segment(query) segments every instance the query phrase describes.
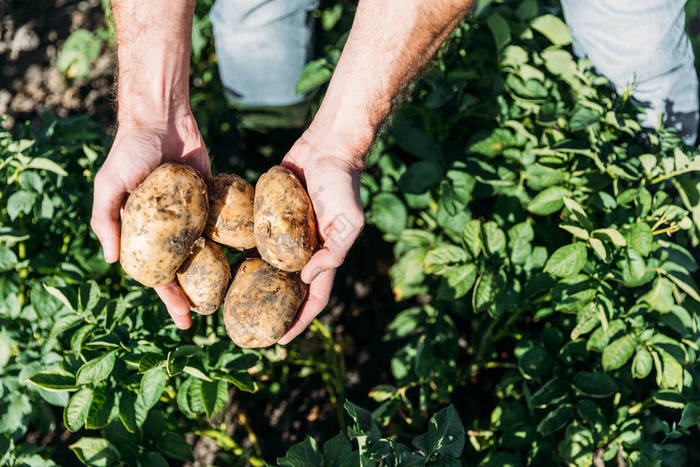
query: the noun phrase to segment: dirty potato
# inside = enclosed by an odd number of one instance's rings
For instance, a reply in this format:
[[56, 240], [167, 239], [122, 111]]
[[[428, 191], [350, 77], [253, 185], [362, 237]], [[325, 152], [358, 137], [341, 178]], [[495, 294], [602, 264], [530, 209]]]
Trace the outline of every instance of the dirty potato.
[[318, 247], [318, 243], [315, 214], [309, 197], [298, 178], [287, 167], [275, 166], [259, 178], [255, 188], [254, 215], [254, 229], [256, 246], [262, 258], [276, 268], [290, 272], [301, 270]]
[[239, 176], [230, 174], [220, 174], [213, 178], [208, 186], [208, 191], [210, 207], [208, 220], [205, 230], [205, 235], [214, 241], [232, 248], [243, 249], [253, 248], [255, 244], [253, 232], [253, 209], [254, 191], [253, 187]]
[[231, 277], [228, 261], [221, 247], [213, 241], [200, 237], [195, 243], [189, 256], [177, 272], [177, 280], [190, 302], [192, 311], [206, 315], [215, 312], [223, 302]]
[[244, 261], [240, 266], [228, 291], [224, 304], [224, 321], [228, 335], [239, 347], [256, 348], [271, 346], [284, 335], [293, 323], [298, 309], [305, 299], [307, 288], [306, 284], [302, 282], [298, 273], [291, 273], [278, 270], [259, 258], [252, 258]]
[[153, 287], [164, 285], [174, 280], [179, 267], [187, 259], [192, 245], [202, 233], [206, 223], [208, 208], [206, 185], [196, 170], [187, 165], [179, 163], [165, 163], [152, 172], [129, 196], [125, 205], [122, 216], [120, 251], [120, 261], [123, 268], [131, 277], [146, 286]]

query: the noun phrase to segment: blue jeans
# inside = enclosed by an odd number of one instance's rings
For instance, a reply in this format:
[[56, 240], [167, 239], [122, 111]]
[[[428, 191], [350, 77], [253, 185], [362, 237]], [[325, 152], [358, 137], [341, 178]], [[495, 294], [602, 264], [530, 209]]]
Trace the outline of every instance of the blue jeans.
[[296, 94], [296, 84], [305, 65], [311, 58], [313, 25], [313, 12], [318, 6], [318, 0], [217, 0], [210, 13], [214, 33], [218, 64], [223, 85], [228, 96], [238, 103], [255, 106], [285, 106], [301, 102], [305, 96]]
[[[609, 78], [619, 92], [634, 83], [633, 96], [647, 108], [641, 122], [645, 127], [656, 128], [663, 117], [665, 125], [676, 127], [688, 145], [695, 144], [698, 124], [698, 80], [694, 67], [694, 56], [685, 28], [684, 0], [562, 0], [563, 11], [574, 38], [574, 52], [580, 56], [588, 56], [594, 63], [598, 71]], [[211, 12], [221, 77], [229, 97], [240, 103], [254, 105], [288, 105], [300, 102], [305, 97], [296, 94], [295, 87], [301, 71], [308, 60], [312, 42], [312, 12], [318, 5], [318, 0], [217, 0]]]
[[574, 52], [580, 56], [588, 56], [593, 62], [597, 70], [611, 81], [619, 93], [631, 84], [635, 85], [632, 94], [647, 110], [642, 117], [643, 126], [656, 129], [663, 117], [665, 125], [675, 127], [686, 143], [693, 146], [697, 137], [698, 121], [698, 79], [694, 65], [694, 57], [690, 41], [685, 30], [685, 0], [561, 0], [565, 17], [574, 38]]

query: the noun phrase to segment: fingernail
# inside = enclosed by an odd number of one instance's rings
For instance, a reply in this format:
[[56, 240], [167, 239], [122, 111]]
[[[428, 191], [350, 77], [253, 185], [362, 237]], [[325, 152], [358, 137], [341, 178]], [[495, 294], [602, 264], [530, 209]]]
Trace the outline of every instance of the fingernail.
[[117, 252], [113, 246], [111, 245], [107, 245], [103, 247], [103, 252], [104, 260], [109, 263], [114, 263], [117, 259]]

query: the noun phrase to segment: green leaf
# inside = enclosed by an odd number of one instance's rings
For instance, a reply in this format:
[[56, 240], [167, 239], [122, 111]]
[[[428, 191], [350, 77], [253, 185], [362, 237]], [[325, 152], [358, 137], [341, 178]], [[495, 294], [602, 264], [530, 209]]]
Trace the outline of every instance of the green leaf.
[[64, 424], [68, 430], [74, 432], [80, 430], [83, 426], [87, 417], [93, 398], [93, 390], [89, 387], [83, 387], [72, 395], [68, 403], [63, 412], [63, 418]]
[[70, 345], [71, 349], [75, 355], [79, 355], [81, 352], [83, 344], [89, 335], [95, 328], [95, 324], [85, 324], [77, 330], [72, 336], [70, 341]]
[[564, 203], [563, 198], [570, 194], [569, 190], [560, 186], [551, 186], [537, 194], [528, 204], [527, 209], [531, 213], [539, 215], [548, 215], [557, 212], [563, 207]]
[[352, 447], [346, 436], [342, 432], [327, 440], [323, 445], [323, 456], [324, 460], [323, 465], [325, 467], [353, 467], [359, 464], [358, 452], [352, 452]]
[[437, 455], [458, 458], [460, 457], [465, 443], [465, 431], [458, 413], [451, 405], [439, 411], [429, 419], [428, 432], [415, 438], [412, 443], [415, 448], [419, 450], [429, 459]]
[[462, 233], [462, 237], [466, 246], [475, 258], [479, 256], [482, 247], [481, 230], [481, 222], [475, 218], [466, 223]]
[[[42, 283], [43, 288], [52, 296], [59, 300], [66, 308], [72, 311], [77, 313], [77, 296], [74, 300], [70, 300], [65, 294], [72, 292], [72, 289], [61, 289]], [[73, 297], [75, 296], [74, 292], [73, 295], [72, 293]]]
[[215, 373], [214, 378], [234, 384], [238, 389], [247, 392], [253, 393], [257, 391], [258, 387], [257, 383], [253, 380], [250, 374], [246, 371], [238, 371], [230, 374], [224, 373]]
[[569, 389], [568, 383], [561, 379], [555, 377], [544, 384], [533, 394], [529, 400], [530, 407], [535, 408], [543, 408], [557, 403], [567, 396]]
[[319, 87], [329, 81], [332, 76], [332, 70], [329, 64], [325, 58], [322, 58], [308, 62], [301, 73], [298, 81], [296, 85], [296, 94], [305, 94]]
[[210, 382], [202, 381], [201, 386], [201, 397], [207, 417], [210, 419], [219, 411], [225, 407], [228, 400], [228, 384], [224, 381], [220, 381]]
[[114, 391], [105, 385], [100, 385], [93, 390], [93, 398], [86, 418], [85, 425], [87, 429], [99, 429], [103, 428], [108, 424], [111, 413], [115, 405], [115, 400]]
[[566, 403], [557, 407], [552, 411], [549, 412], [540, 422], [537, 427], [537, 431], [543, 436], [548, 436], [563, 428], [572, 417], [574, 412], [572, 404]]
[[577, 324], [570, 334], [570, 339], [575, 341], [579, 337], [593, 330], [598, 325], [599, 321], [598, 307], [596, 301], [590, 301], [585, 307], [578, 320]]
[[617, 230], [610, 228], [605, 228], [603, 229], [599, 229], [592, 231], [591, 235], [595, 237], [605, 239], [609, 241], [614, 245], [620, 247], [624, 247], [628, 245], [624, 237]]
[[116, 447], [107, 440], [102, 438], [88, 437], [82, 437], [75, 443], [69, 446], [71, 450], [73, 450], [80, 461], [87, 465], [97, 467], [107, 467], [116, 464], [121, 458], [120, 454]]
[[398, 187], [402, 192], [412, 194], [420, 194], [425, 192], [437, 185], [443, 179], [443, 171], [441, 166], [436, 162], [428, 160], [423, 160], [412, 164], [400, 178], [398, 182]]
[[148, 409], [144, 405], [142, 398], [129, 391], [127, 392], [122, 392], [119, 401], [119, 417], [125, 427], [129, 432], [134, 433], [138, 428], [142, 426], [145, 421], [148, 414]]
[[685, 406], [681, 415], [681, 419], [679, 422], [679, 427], [686, 429], [698, 424], [700, 420], [700, 405], [694, 402], [690, 402]]
[[422, 159], [440, 162], [443, 160], [442, 146], [430, 135], [426, 131], [422, 125], [418, 125], [409, 117], [403, 113], [399, 113], [393, 120], [391, 128], [391, 132], [400, 148]]
[[591, 397], [600, 398], [608, 397], [614, 394], [617, 390], [617, 386], [613, 378], [606, 374], [602, 373], [594, 373], [585, 371], [581, 371], [575, 375], [572, 381], [572, 386], [583, 394]]
[[44, 389], [58, 391], [76, 389], [76, 380], [74, 376], [64, 373], [52, 372], [54, 373], [39, 373], [27, 379], [26, 381], [36, 385]]
[[303, 441], [295, 444], [290, 447], [285, 456], [277, 459], [278, 465], [281, 467], [317, 467], [323, 465], [323, 456], [319, 450], [315, 440], [312, 437], [308, 436]]
[[505, 233], [500, 228], [497, 223], [493, 221], [490, 221], [483, 224], [483, 239], [486, 251], [492, 256], [494, 255], [498, 255], [504, 252], [506, 241]]
[[559, 18], [550, 14], [546, 14], [536, 18], [532, 21], [530, 26], [535, 30], [539, 32], [549, 39], [554, 45], [563, 46], [570, 44], [572, 40], [571, 34], [566, 24]]
[[81, 79], [87, 77], [92, 63], [99, 55], [103, 41], [93, 35], [89, 30], [83, 29], [78, 29], [69, 36], [64, 43], [60, 51], [56, 61], [56, 65], [60, 72], [68, 78], [73, 79]]
[[675, 303], [673, 295], [673, 283], [664, 277], [658, 277], [653, 284], [651, 290], [643, 296], [643, 299], [655, 310], [665, 313], [671, 310]]
[[46, 158], [38, 157], [33, 159], [27, 164], [26, 168], [30, 169], [45, 170], [52, 172], [58, 175], [64, 176], [68, 176], [68, 173], [59, 165], [55, 162]]
[[586, 244], [582, 242], [575, 242], [575, 243], [561, 247], [554, 252], [547, 261], [543, 271], [549, 273], [561, 278], [571, 277], [577, 274], [585, 265], [587, 258], [587, 253]]
[[629, 335], [617, 339], [605, 347], [602, 356], [602, 364], [604, 371], [610, 371], [620, 368], [631, 358], [634, 353], [636, 343], [636, 339]]
[[450, 263], [460, 263], [465, 261], [469, 258], [467, 252], [461, 248], [455, 245], [443, 244], [427, 252], [423, 261], [423, 269], [426, 274], [439, 274], [443, 272]]
[[666, 276], [677, 286], [696, 301], [700, 303], [700, 294], [694, 281], [692, 277], [684, 271], [676, 270], [672, 270], [670, 271], [664, 271]]
[[600, 113], [587, 107], [580, 107], [575, 110], [569, 121], [569, 124], [572, 131], [579, 131], [583, 130], [592, 125], [598, 122], [601, 118]]
[[520, 371], [526, 379], [539, 378], [548, 374], [551, 367], [551, 357], [547, 351], [541, 347], [537, 346], [529, 349], [520, 356], [518, 363], [518, 367]]
[[643, 256], [648, 256], [652, 250], [653, 246], [653, 235], [651, 229], [647, 223], [639, 221], [632, 224], [627, 236], [629, 245], [629, 246]]
[[49, 335], [48, 340], [52, 340], [60, 336], [67, 331], [83, 323], [83, 319], [78, 315], [74, 314], [70, 314], [59, 319], [53, 326]]
[[623, 320], [618, 319], [610, 322], [607, 329], [601, 327], [595, 330], [589, 339], [586, 346], [587, 350], [602, 352], [608, 344], [609, 340], [618, 334], [626, 330], [626, 326]]
[[113, 350], [101, 356], [89, 361], [82, 365], [77, 374], [77, 385], [92, 384], [96, 384], [108, 378], [114, 368], [117, 354], [117, 350]]
[[487, 20], [487, 24], [493, 36], [498, 51], [502, 49], [511, 41], [511, 35], [510, 28], [507, 21], [498, 13], [492, 13]]
[[591, 429], [598, 440], [602, 440], [603, 438], [608, 436], [609, 430], [605, 417], [600, 407], [589, 399], [585, 399], [578, 402], [575, 407], [577, 414], [581, 420], [583, 422]]
[[460, 298], [467, 294], [474, 284], [477, 276], [477, 270], [475, 264], [464, 264], [462, 265], [449, 267], [443, 274], [443, 276], [454, 293], [451, 298], [456, 299]]
[[632, 374], [635, 378], [642, 379], [647, 377], [651, 371], [652, 367], [652, 357], [648, 350], [644, 348], [642, 348], [637, 351], [633, 360], [631, 370]]
[[32, 192], [22, 190], [14, 193], [7, 198], [7, 212], [11, 221], [14, 221], [20, 213], [30, 214], [33, 206], [37, 198], [37, 194]]
[[488, 268], [478, 279], [474, 287], [472, 299], [472, 303], [475, 313], [480, 313], [486, 311], [491, 312], [497, 295], [501, 292], [504, 285], [503, 282], [502, 277], [499, 273]]
[[381, 193], [374, 197], [370, 212], [371, 221], [383, 232], [399, 236], [406, 226], [408, 213], [405, 206], [401, 200], [394, 195], [389, 193]]
[[194, 367], [188, 365], [183, 368], [183, 371], [188, 374], [197, 378], [203, 381], [211, 382], [213, 380], [210, 378], [200, 370], [198, 368]]
[[12, 270], [17, 265], [18, 261], [17, 257], [14, 252], [6, 247], [0, 246], [0, 272], [4, 272]]
[[686, 400], [684, 396], [680, 393], [676, 391], [664, 390], [660, 390], [653, 395], [653, 400], [658, 404], [668, 408], [677, 409], [681, 409], [685, 406]]
[[168, 467], [169, 465], [163, 456], [159, 453], [154, 451], [150, 451], [142, 454], [138, 458], [138, 463], [139, 467]]
[[147, 371], [142, 377], [140, 382], [139, 395], [146, 409], [149, 409], [157, 403], [163, 391], [164, 391], [167, 379], [167, 370], [163, 367], [156, 367]]
[[656, 345], [654, 349], [659, 355], [663, 367], [659, 386], [663, 388], [681, 390], [683, 385], [683, 368], [680, 362], [665, 350]]

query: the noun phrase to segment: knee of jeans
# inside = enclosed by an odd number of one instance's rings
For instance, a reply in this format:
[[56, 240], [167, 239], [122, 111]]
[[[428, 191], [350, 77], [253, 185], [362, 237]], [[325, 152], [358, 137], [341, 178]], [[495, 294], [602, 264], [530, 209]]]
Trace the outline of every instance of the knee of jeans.
[[257, 28], [283, 21], [291, 16], [300, 14], [302, 12], [310, 12], [318, 7], [319, 0], [217, 0], [209, 13], [216, 32], [217, 27], [233, 32], [237, 30]]

